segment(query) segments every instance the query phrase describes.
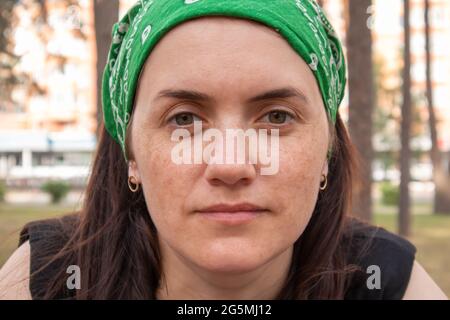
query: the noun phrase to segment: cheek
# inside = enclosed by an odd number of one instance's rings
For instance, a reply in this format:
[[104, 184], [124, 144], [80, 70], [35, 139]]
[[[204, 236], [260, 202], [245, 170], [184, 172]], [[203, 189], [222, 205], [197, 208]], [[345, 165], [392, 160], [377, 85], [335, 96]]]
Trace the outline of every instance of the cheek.
[[320, 178], [323, 163], [322, 158], [324, 151], [320, 143], [314, 143], [314, 139], [305, 139], [287, 138], [280, 143], [280, 164], [279, 173], [273, 177], [275, 186], [274, 184], [271, 188], [276, 191], [280, 198], [279, 202], [283, 204], [282, 210], [286, 219], [291, 223], [289, 228], [294, 231], [303, 231], [307, 224], [312, 214], [318, 197]]
[[134, 146], [137, 150], [135, 155], [138, 166], [148, 210], [154, 223], [158, 230], [164, 230], [168, 225], [172, 229], [177, 228], [176, 217], [181, 215], [185, 208], [186, 199], [189, 195], [192, 181], [195, 181], [199, 171], [196, 166], [175, 164], [171, 158], [171, 153], [174, 143], [167, 138], [164, 133], [154, 132], [151, 138], [136, 138]]

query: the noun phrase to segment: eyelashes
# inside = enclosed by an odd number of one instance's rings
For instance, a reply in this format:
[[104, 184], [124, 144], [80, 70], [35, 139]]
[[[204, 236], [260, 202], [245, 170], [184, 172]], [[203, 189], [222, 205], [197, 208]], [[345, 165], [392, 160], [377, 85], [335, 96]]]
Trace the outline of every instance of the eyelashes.
[[194, 121], [201, 121], [201, 118], [200, 118], [191, 112], [181, 112], [174, 115], [169, 119], [169, 123], [170, 123], [177, 126], [183, 127], [190, 126], [194, 124]]
[[282, 125], [294, 120], [294, 116], [289, 113], [289, 112], [282, 110], [271, 110], [263, 116], [264, 119], [267, 118], [269, 123], [271, 124]]
[[[267, 124], [277, 126], [282, 126], [287, 124], [295, 120], [296, 116], [290, 112], [282, 109], [272, 109], [264, 114], [262, 117], [258, 118], [258, 123]], [[168, 120], [168, 124], [178, 127], [189, 127], [194, 125], [194, 121], [202, 121], [202, 118], [198, 116], [192, 112], [187, 111], [183, 111], [175, 114], [171, 116]]]

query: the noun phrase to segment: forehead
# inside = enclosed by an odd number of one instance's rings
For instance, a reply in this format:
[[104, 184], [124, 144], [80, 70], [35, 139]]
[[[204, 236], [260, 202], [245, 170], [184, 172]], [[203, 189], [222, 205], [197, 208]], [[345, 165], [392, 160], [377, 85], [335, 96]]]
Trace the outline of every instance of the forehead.
[[278, 86], [295, 84], [303, 91], [318, 94], [318, 88], [313, 74], [309, 67], [284, 38], [273, 29], [259, 22], [231, 17], [219, 16], [208, 16], [186, 21], [169, 31], [157, 44], [147, 59], [140, 79], [156, 90], [171, 86], [215, 86], [219, 89], [232, 84], [251, 90], [253, 86]]

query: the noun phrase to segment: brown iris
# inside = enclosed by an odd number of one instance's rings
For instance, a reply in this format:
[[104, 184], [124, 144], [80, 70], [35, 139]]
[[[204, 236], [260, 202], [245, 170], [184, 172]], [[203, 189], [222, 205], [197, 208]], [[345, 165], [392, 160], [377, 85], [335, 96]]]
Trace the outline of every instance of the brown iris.
[[180, 113], [175, 116], [175, 120], [177, 124], [177, 125], [182, 126], [190, 125], [193, 124], [194, 120], [194, 118], [192, 114], [190, 113]]
[[280, 111], [271, 111], [268, 116], [269, 116], [269, 121], [272, 123], [278, 124], [282, 124], [286, 122], [286, 118], [287, 116], [286, 112]]

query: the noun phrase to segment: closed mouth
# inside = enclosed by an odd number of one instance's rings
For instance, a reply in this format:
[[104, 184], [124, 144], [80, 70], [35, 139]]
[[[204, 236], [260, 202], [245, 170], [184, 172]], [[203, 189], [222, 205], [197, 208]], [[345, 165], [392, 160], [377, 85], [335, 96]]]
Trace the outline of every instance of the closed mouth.
[[218, 204], [207, 207], [197, 211], [199, 213], [206, 218], [210, 219], [230, 225], [234, 225], [243, 223], [248, 222], [268, 211], [268, 209], [249, 203], [240, 203], [236, 204]]
[[204, 208], [197, 211], [203, 213], [225, 212], [229, 213], [242, 212], [258, 212], [267, 211], [267, 209], [261, 207], [250, 203], [227, 204], [226, 204], [221, 203]]

